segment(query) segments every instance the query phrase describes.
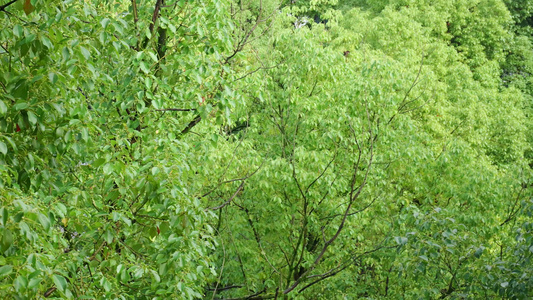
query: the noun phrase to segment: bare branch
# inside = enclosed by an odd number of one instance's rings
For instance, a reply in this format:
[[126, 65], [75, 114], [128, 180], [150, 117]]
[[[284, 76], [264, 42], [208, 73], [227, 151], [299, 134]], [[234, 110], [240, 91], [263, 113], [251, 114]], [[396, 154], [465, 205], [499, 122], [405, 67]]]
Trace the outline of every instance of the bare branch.
[[315, 277], [319, 277], [318, 279], [308, 284], [299, 290], [298, 293], [302, 293], [301, 292], [315, 284], [335, 275], [341, 272], [353, 264], [353, 262], [357, 260], [361, 257], [368, 254], [375, 252], [385, 247], [381, 245], [371, 250], [367, 251], [366, 251], [359, 255], [350, 259], [349, 262], [345, 263], [322, 274], [308, 276], [306, 279], [314, 278]]
[[232, 81], [235, 82], [244, 78], [255, 73], [260, 70], [264, 70], [273, 69], [277, 67], [283, 63], [285, 61], [282, 61], [276, 65], [269, 67], [259, 67], [253, 71], [250, 72]]
[[388, 122], [389, 125], [392, 121], [401, 110], [407, 103], [405, 103], [405, 102], [413, 88], [419, 83], [419, 79], [423, 65], [425, 55], [423, 54], [417, 75], [408, 90], [404, 96], [403, 100], [400, 103], [398, 110], [398, 112], [391, 117]]
[[371, 126], [371, 122], [368, 111], [368, 106], [367, 109], [367, 119], [369, 123], [369, 129], [368, 127], [370, 147], [369, 151], [370, 155], [365, 173], [361, 184], [355, 189], [355, 185], [359, 168], [361, 162], [362, 150], [358, 142], [356, 142], [358, 149], [358, 158], [354, 163], [352, 179], [350, 184], [351, 188], [348, 205], [344, 212], [342, 220], [340, 223], [338, 228], [333, 236], [329, 240], [325, 241], [323, 248], [316, 258], [311, 267], [297, 278], [292, 285], [283, 291], [284, 294], [287, 294], [296, 288], [302, 281], [306, 279], [307, 274], [317, 267], [329, 247], [339, 236], [343, 229], [351, 209], [356, 199], [358, 198], [366, 184], [373, 160], [374, 154], [374, 144], [377, 137], [376, 135], [373, 139], [373, 134]]
[[192, 128], [198, 124], [201, 120], [202, 119], [200, 115], [197, 115], [187, 126], [187, 127], [182, 130], [181, 133], [182, 135], [188, 133]]
[[183, 112], [192, 111], [196, 111], [196, 109], [192, 108], [180, 109], [182, 108], [168, 108], [164, 109], [157, 109], [154, 111], [164, 111], [162, 112], [169, 111], [178, 111]]
[[247, 173], [244, 177], [220, 182], [217, 186], [212, 189], [201, 196], [200, 198], [203, 198], [207, 196], [217, 189], [219, 187], [224, 184], [239, 181], [244, 181], [252, 176], [258, 172], [259, 170], [263, 165], [266, 159], [265, 158], [261, 164], [256, 170], [249, 174]]
[[322, 177], [331, 165], [335, 159], [337, 154], [337, 152], [336, 150], [332, 158], [322, 172], [320, 173], [318, 177], [313, 180], [308, 186], [306, 189], [305, 193], [307, 194], [310, 188]]
[[[212, 300], [213, 300], [217, 292], [218, 286], [220, 282], [223, 272], [225, 264], [226, 258], [226, 254], [225, 245], [223, 241], [223, 239], [221, 239], [221, 242], [223, 250], [223, 259], [220, 272], [217, 280], [216, 285], [213, 291], [212, 298]], [[226, 287], [219, 289], [221, 291], [232, 288], [230, 287]], [[242, 287], [240, 286], [233, 286], [236, 287]]]
[[132, 4], [134, 20], [135, 25], [137, 24], [138, 20], [138, 13], [137, 9], [136, 0], [131, 0]]
[[527, 187], [527, 185], [522, 185], [521, 189], [516, 197], [512, 207], [511, 208], [507, 218], [499, 225], [502, 226], [511, 221], [518, 212], [520, 209], [520, 207], [516, 208], [519, 202], [519, 200], [523, 192]]
[[154, 32], [155, 24], [157, 21], [159, 17], [159, 15], [160, 9], [163, 3], [163, 0], [157, 0], [155, 6], [154, 11], [152, 17], [152, 21], [149, 27], [150, 32], [152, 33]]

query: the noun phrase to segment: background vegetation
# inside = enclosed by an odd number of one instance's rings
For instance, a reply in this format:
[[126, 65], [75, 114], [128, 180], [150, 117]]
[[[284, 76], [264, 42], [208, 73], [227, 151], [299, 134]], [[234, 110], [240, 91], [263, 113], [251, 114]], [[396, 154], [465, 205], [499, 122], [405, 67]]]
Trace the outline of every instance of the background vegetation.
[[532, 199], [533, 129], [531, 118], [533, 94], [533, 1], [512, 0], [318, 0], [84, 1], [4, 0], [0, 7], [0, 253], [0, 297], [20, 299], [62, 298], [177, 299], [528, 299], [533, 297], [533, 203]]

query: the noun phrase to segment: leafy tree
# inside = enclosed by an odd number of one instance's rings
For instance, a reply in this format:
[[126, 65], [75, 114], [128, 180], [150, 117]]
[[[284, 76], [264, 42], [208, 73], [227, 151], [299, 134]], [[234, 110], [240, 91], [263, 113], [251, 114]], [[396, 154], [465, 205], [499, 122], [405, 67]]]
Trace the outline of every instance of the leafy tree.
[[122, 2], [61, 2], [51, 5], [44, 1], [9, 2], [1, 6], [2, 29], [1, 84], [4, 91], [0, 103], [0, 136], [2, 199], [2, 296], [26, 298], [55, 296], [68, 298], [137, 297], [166, 297], [173, 294], [185, 298], [198, 298], [207, 273], [213, 272], [207, 250], [213, 247], [212, 230], [206, 223], [208, 216], [194, 197], [194, 190], [188, 190], [188, 183], [196, 179], [192, 158], [207, 150], [200, 146], [207, 140], [191, 138], [189, 133], [201, 122], [220, 123], [236, 101], [227, 85], [233, 73], [223, 64], [233, 49], [229, 35], [232, 25], [226, 17], [228, 4], [218, 1], [190, 2], [186, 1], [168, 2], [159, 0]]
[[121, 1], [59, 2], [19, 0], [0, 3], [0, 89], [0, 296], [19, 299], [42, 298], [264, 299], [491, 298], [527, 299], [531, 297], [531, 136], [531, 40], [528, 1], [426, 1], [422, 0], [358, 1], [347, 0], [291, 1], [258, 0], [250, 1]]
[[[498, 244], [509, 241], [506, 229], [499, 226], [506, 214], [481, 214], [485, 209], [503, 213], [514, 198], [523, 199], [524, 195], [516, 189], [521, 180], [513, 176], [514, 164], [526, 168], [520, 161], [528, 148], [522, 95], [519, 90], [502, 88], [498, 63], [502, 58], [483, 50], [474, 56], [465, 56], [457, 46], [447, 44], [455, 36], [444, 31], [437, 35], [430, 18], [420, 19], [422, 9], [410, 6], [397, 10], [390, 7], [375, 15], [357, 10], [348, 11], [338, 24], [295, 26], [297, 17], [287, 13], [275, 20], [269, 39], [252, 44], [253, 54], [246, 62], [255, 62], [259, 70], [240, 83], [248, 93], [244, 108], [238, 110], [246, 127], [235, 138], [228, 138], [229, 145], [237, 143], [235, 155], [218, 158], [222, 166], [237, 165], [241, 175], [227, 176], [226, 170], [214, 176], [229, 186], [214, 198], [228, 199], [214, 207], [220, 216], [215, 225], [224, 251], [218, 253], [219, 274], [207, 291], [229, 297], [251, 297], [328, 298], [338, 294], [348, 297], [418, 297], [477, 296], [498, 293], [493, 284], [477, 280], [493, 257], [483, 254], [497, 252]], [[354, 169], [367, 175], [355, 181], [361, 192], [351, 206], [350, 178], [354, 175], [352, 166], [359, 153], [366, 163]], [[497, 23], [492, 38], [505, 31], [505, 26]], [[472, 36], [464, 40], [477, 38], [494, 46], [485, 35]], [[334, 222], [345, 214], [345, 221]]]

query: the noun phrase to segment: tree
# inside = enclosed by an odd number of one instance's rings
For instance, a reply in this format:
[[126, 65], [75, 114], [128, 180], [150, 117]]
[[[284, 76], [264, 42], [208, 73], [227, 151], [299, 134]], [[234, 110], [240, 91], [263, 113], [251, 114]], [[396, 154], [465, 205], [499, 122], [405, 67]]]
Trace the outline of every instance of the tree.
[[223, 63], [232, 48], [227, 3], [219, 1], [187, 2], [167, 2], [159, 0], [122, 2], [69, 2], [50, 5], [43, 1], [8, 2], [1, 7], [2, 28], [1, 83], [3, 91], [0, 103], [0, 142], [2, 183], [2, 296], [26, 298], [55, 296], [68, 298], [91, 297], [164, 297], [175, 295], [185, 298], [200, 298], [202, 283], [212, 270], [207, 251], [213, 247], [212, 230], [206, 224], [207, 215], [193, 197], [194, 191], [186, 189], [190, 182], [197, 180], [190, 158], [206, 151], [201, 145], [208, 140], [193, 138], [190, 134], [202, 120], [206, 124], [221, 122], [235, 100], [227, 86], [233, 74]]
[[271, 1], [205, 1], [54, 2], [19, 0], [0, 3], [0, 71], [0, 217], [0, 295], [5, 298], [117, 298], [190, 299], [475, 298], [531, 298], [531, 220], [530, 207], [531, 188], [530, 61], [529, 13], [508, 1]]
[[[530, 171], [521, 159], [528, 148], [522, 94], [517, 89], [501, 87], [497, 55], [483, 52], [466, 56], [450, 40], [459, 36], [442, 31], [437, 35], [434, 20], [446, 20], [450, 7], [434, 9], [432, 18], [420, 19], [423, 10], [431, 9], [420, 4], [396, 9], [392, 6], [375, 15], [356, 9], [349, 11], [335, 23], [294, 26], [306, 9], [286, 9], [275, 21], [268, 37], [251, 44], [251, 54], [242, 61], [257, 65], [258, 71], [240, 82], [248, 100], [235, 112], [248, 126], [237, 135], [228, 137], [226, 149], [238, 149], [231, 155], [212, 155], [224, 169], [212, 175], [225, 186], [206, 202], [224, 199], [221, 205], [208, 204], [220, 214], [213, 224], [223, 251], [216, 251], [219, 273], [207, 289], [209, 295], [230, 298], [328, 298], [341, 295], [348, 297], [433, 297], [494, 295], [499, 290], [482, 278], [484, 265], [492, 262], [499, 245], [511, 243], [507, 229], [499, 226], [516, 199], [524, 199], [521, 183]], [[462, 37], [466, 41], [498, 46], [489, 40], [505, 31], [506, 14], [494, 17], [469, 13], [469, 18], [485, 18], [495, 26], [492, 37], [474, 34]], [[486, 215], [486, 209], [497, 213]]]

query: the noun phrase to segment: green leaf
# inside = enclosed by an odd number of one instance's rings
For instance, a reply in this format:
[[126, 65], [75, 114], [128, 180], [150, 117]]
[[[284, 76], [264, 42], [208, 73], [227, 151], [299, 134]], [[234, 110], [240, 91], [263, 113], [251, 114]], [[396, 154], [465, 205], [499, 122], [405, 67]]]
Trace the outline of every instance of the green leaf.
[[54, 84], [56, 83], [58, 78], [56, 74], [52, 72], [51, 71], [48, 75], [48, 77], [51, 83]]
[[7, 147], [5, 143], [1, 141], [0, 142], [0, 152], [5, 155], [7, 154]]
[[8, 265], [0, 267], [0, 277], [6, 276], [7, 275], [11, 273], [13, 268], [11, 265]]
[[88, 131], [86, 127], [83, 127], [81, 131], [82, 138], [86, 143], [89, 139], [89, 135]]
[[18, 147], [17, 149], [16, 145], [11, 137], [5, 136], [4, 137], [11, 146], [15, 152], [16, 150], [17, 152]]
[[27, 113], [28, 117], [28, 121], [33, 125], [35, 125], [37, 122], [37, 117], [35, 115], [32, 111], [28, 111]]
[[159, 173], [159, 168], [157, 167], [153, 167], [151, 171], [154, 176]]
[[113, 238], [113, 234], [110, 230], [106, 230], [106, 232], [104, 234], [104, 238], [107, 243], [110, 244], [113, 242], [114, 236]]
[[44, 45], [49, 49], [53, 49], [54, 47], [54, 46], [50, 40], [49, 39], [49, 38], [43, 35], [42, 36], [41, 34], [40, 39], [43, 44]]
[[59, 290], [62, 292], [66, 290], [67, 284], [67, 283], [66, 279], [62, 276], [54, 274], [52, 278], [54, 283], [58, 289]]
[[110, 19], [109, 18], [106, 18], [102, 19], [100, 23], [104, 29], [109, 25], [110, 21]]
[[50, 221], [48, 217], [41, 213], [39, 213], [38, 216], [38, 218], [41, 224], [47, 232], [50, 228]]
[[106, 277], [102, 277], [101, 281], [100, 279], [100, 283], [104, 288], [107, 293], [108, 292], [110, 291], [112, 287], [111, 283]]
[[28, 283], [27, 277], [20, 275], [15, 279], [14, 284], [15, 290], [19, 292], [26, 290]]
[[13, 28], [13, 32], [15, 36], [20, 37], [23, 35], [23, 29], [21, 25], [20, 24], [16, 24]]
[[171, 22], [170, 24], [169, 22], [168, 27], [173, 34], [174, 32], [175, 34], [176, 30], [175, 24], [174, 26]]
[[67, 213], [67, 209], [65, 205], [62, 203], [59, 202], [55, 204], [56, 211], [61, 217], [65, 217]]
[[476, 258], [482, 257], [480, 256], [482, 255], [485, 248], [486, 247], [481, 247], [477, 248], [474, 254]]
[[157, 56], [151, 51], [148, 52], [148, 53], [150, 57], [151, 57], [154, 62], [157, 62], [158, 60]]
[[2, 225], [5, 226], [7, 225], [9, 214], [8, 210], [4, 207], [3, 206], [0, 210], [0, 213], [2, 217]]
[[107, 175], [111, 174], [111, 173], [113, 170], [113, 165], [110, 163], [106, 163], [108, 164], [104, 165], [103, 170], [104, 174]]
[[31, 81], [30, 83], [32, 83], [32, 84], [42, 79], [44, 76], [39, 74], [40, 75], [35, 76]]
[[88, 50], [82, 46], [80, 46], [80, 48], [81, 52], [84, 57], [84, 58], [88, 60], [91, 56], [91, 53], [88, 51], [90, 50]]
[[13, 242], [13, 237], [12, 233], [9, 229], [5, 229], [3, 233], [1, 244], [0, 253], [5, 251], [10, 248]]
[[3, 101], [1, 99], [0, 101], [0, 114], [2, 115], [6, 113], [7, 111], [7, 107]]
[[67, 62], [70, 58], [70, 52], [68, 48], [66, 47], [65, 46], [62, 50], [62, 56], [63, 62]]
[[142, 71], [146, 74], [148, 74], [150, 71], [145, 62], [143, 61], [140, 62], [140, 67]]
[[28, 284], [28, 289], [32, 289], [38, 286], [42, 281], [42, 279], [40, 278], [34, 278], [30, 279], [30, 280]]
[[102, 165], [102, 164], [106, 162], [107, 161], [103, 158], [100, 158], [98, 159], [92, 163], [92, 166], [96, 168], [97, 168]]
[[25, 102], [21, 102], [23, 103], [18, 103], [13, 106], [14, 109], [18, 111], [25, 109], [29, 107], [29, 103]]
[[27, 35], [23, 41], [24, 44], [33, 42], [35, 40], [36, 36], [35, 34], [31, 34]]
[[159, 274], [153, 270], [150, 270], [152, 274], [154, 277], [155, 281], [159, 283], [161, 280]]

